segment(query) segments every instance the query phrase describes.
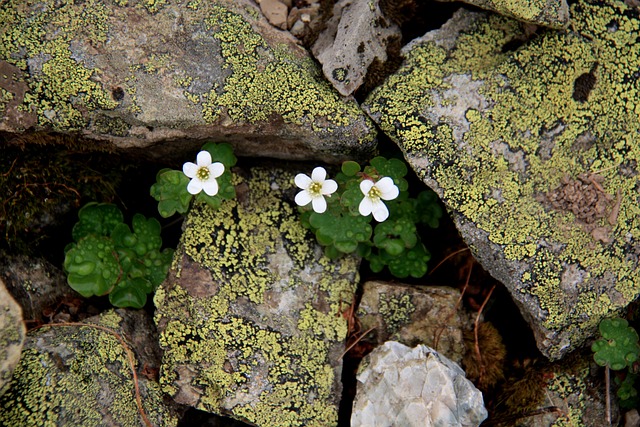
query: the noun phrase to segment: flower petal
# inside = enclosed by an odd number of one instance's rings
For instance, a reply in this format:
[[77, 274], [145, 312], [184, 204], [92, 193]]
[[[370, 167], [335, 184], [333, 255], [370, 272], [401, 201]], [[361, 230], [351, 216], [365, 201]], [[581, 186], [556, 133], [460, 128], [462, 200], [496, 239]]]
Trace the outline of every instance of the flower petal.
[[312, 179], [307, 176], [307, 175], [300, 173], [301, 174], [297, 174], [294, 180], [296, 186], [300, 188], [305, 190], [309, 188], [310, 184], [312, 183]]
[[326, 211], [327, 207], [327, 204], [324, 198], [325, 197], [320, 196], [312, 199], [312, 207], [314, 211], [318, 213], [322, 213]]
[[202, 186], [206, 194], [210, 196], [214, 196], [218, 193], [219, 187], [217, 181], [214, 179], [210, 179], [202, 183]]
[[312, 172], [311, 179], [316, 182], [323, 182], [326, 178], [326, 174], [327, 176], [326, 170], [322, 167], [316, 167]]
[[329, 179], [330, 180], [325, 180], [322, 185], [321, 194], [325, 195], [329, 195], [333, 193], [338, 190], [338, 185], [336, 181]]
[[389, 212], [388, 209], [384, 203], [380, 201], [376, 202], [378, 203], [374, 203], [372, 212], [374, 217], [376, 221], [381, 222], [385, 221], [389, 216]]
[[312, 198], [309, 192], [305, 190], [298, 193], [295, 197], [295, 203], [300, 206], [305, 206], [311, 202]]
[[212, 162], [211, 154], [208, 151], [204, 150], [198, 153], [197, 158], [197, 165], [200, 166], [207, 166], [211, 164]]
[[360, 188], [362, 193], [366, 196], [370, 193], [369, 192], [374, 185], [374, 182], [370, 180], [366, 179], [360, 182]]
[[209, 171], [210, 171], [211, 177], [216, 178], [222, 175], [225, 169], [225, 167], [222, 163], [218, 162], [214, 163], [208, 167]]
[[187, 187], [187, 189], [189, 193], [194, 195], [200, 193], [201, 190], [202, 192], [202, 181], [201, 181], [196, 178], [192, 178], [194, 179], [191, 179]]
[[384, 200], [392, 200], [399, 196], [399, 190], [390, 177], [384, 177], [376, 183], [376, 187], [380, 190], [381, 195], [379, 196]]
[[370, 214], [371, 213], [373, 209], [373, 205], [372, 201], [368, 197], [364, 197], [362, 201], [360, 202], [359, 207], [359, 212], [362, 216], [366, 216]]
[[197, 165], [191, 162], [187, 162], [183, 164], [183, 172], [186, 176], [190, 178], [194, 178], [196, 175], [198, 169]]

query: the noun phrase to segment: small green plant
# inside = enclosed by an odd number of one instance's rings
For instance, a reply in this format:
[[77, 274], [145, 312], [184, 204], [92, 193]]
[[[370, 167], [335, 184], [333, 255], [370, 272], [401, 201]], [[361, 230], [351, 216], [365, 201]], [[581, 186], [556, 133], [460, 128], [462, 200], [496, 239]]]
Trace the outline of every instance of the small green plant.
[[79, 220], [73, 228], [72, 235], [74, 242], [69, 244], [65, 249], [64, 267], [69, 285], [84, 297], [109, 295], [109, 300], [114, 306], [140, 308], [145, 305], [148, 294], [154, 291], [166, 276], [172, 259], [173, 249], [161, 250], [162, 242], [160, 235], [161, 225], [155, 218], [146, 218], [140, 214], [135, 214], [132, 219], [132, 228], [123, 222], [123, 214], [115, 205], [107, 204], [89, 203], [79, 210]]
[[638, 394], [635, 388], [635, 382], [637, 378], [638, 364], [640, 357], [640, 351], [639, 336], [635, 329], [629, 326], [627, 320], [620, 318], [613, 318], [600, 321], [599, 329], [602, 337], [592, 344], [591, 348], [594, 353], [594, 360], [599, 365], [617, 371], [628, 369], [626, 375], [616, 378], [616, 382], [619, 386], [617, 394], [623, 407], [634, 407], [638, 402]]
[[[408, 170], [404, 162], [395, 158], [389, 159], [380, 156], [373, 159], [363, 170], [358, 163], [351, 161], [344, 162], [335, 180], [327, 179], [326, 169], [319, 167], [315, 168], [310, 177], [299, 173], [294, 181], [301, 190], [296, 196], [295, 201], [300, 207], [302, 225], [315, 233], [318, 242], [324, 246], [326, 255], [332, 259], [347, 253], [356, 253], [368, 260], [372, 271], [379, 272], [386, 266], [393, 275], [400, 278], [421, 277], [426, 273], [430, 254], [420, 239], [418, 227], [421, 223], [436, 228], [443, 213], [433, 191], [422, 191], [415, 198], [410, 197], [405, 176]], [[371, 226], [372, 219], [378, 223]]]
[[158, 201], [158, 211], [162, 217], [169, 217], [176, 213], [185, 214], [188, 209], [193, 198], [203, 201], [216, 209], [220, 206], [221, 202], [235, 197], [235, 189], [232, 183], [231, 167], [235, 165], [237, 160], [230, 145], [225, 143], [217, 144], [209, 142], [204, 145], [197, 156], [197, 163], [188, 162], [184, 164], [182, 171], [167, 169], [160, 170], [156, 177], [156, 182], [151, 188], [150, 192], [152, 197]]

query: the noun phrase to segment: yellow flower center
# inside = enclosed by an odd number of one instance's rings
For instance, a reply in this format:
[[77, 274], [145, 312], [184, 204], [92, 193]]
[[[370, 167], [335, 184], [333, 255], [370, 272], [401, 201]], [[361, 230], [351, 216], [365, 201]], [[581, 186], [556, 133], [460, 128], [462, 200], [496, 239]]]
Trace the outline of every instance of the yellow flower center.
[[205, 181], [209, 179], [210, 175], [210, 172], [208, 168], [206, 167], [199, 167], [196, 173], [196, 177], [201, 181]]
[[375, 202], [376, 201], [380, 199], [381, 195], [381, 191], [375, 186], [374, 186], [369, 190], [368, 194], [368, 198]]
[[312, 196], [316, 196], [321, 195], [322, 188], [322, 184], [318, 182], [312, 182], [309, 186], [308, 191]]

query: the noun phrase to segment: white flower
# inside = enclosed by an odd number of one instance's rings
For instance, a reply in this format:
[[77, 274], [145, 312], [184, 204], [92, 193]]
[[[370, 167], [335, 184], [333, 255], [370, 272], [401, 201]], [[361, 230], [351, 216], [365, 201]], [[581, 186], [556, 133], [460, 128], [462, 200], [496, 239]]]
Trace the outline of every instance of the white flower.
[[212, 196], [217, 195], [219, 188], [216, 178], [222, 175], [225, 169], [224, 165], [220, 162], [212, 163], [211, 154], [207, 151], [200, 151], [197, 156], [197, 164], [190, 162], [183, 163], [183, 173], [191, 179], [187, 187], [188, 192], [195, 195], [204, 190], [207, 195]]
[[399, 190], [390, 177], [384, 177], [375, 183], [371, 180], [363, 180], [360, 184], [360, 189], [365, 196], [359, 205], [359, 211], [361, 215], [366, 216], [372, 213], [377, 222], [383, 222], [388, 218], [389, 214], [388, 207], [380, 200], [392, 200], [399, 196]]
[[296, 195], [295, 202], [300, 206], [307, 206], [311, 201], [313, 210], [318, 213], [326, 212], [327, 204], [323, 196], [329, 196], [337, 190], [338, 186], [335, 180], [326, 179], [326, 170], [321, 167], [317, 167], [312, 171], [311, 178], [303, 174], [297, 174], [294, 180], [296, 185], [303, 190]]

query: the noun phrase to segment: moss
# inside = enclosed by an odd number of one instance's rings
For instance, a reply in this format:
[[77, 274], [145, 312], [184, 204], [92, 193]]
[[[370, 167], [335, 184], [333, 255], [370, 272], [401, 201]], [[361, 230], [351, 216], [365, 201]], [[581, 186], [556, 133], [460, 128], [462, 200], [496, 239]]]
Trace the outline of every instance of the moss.
[[[9, 391], [0, 397], [0, 425], [39, 426], [74, 425], [93, 426], [104, 425], [105, 417], [113, 417], [114, 422], [120, 425], [143, 425], [135, 399], [131, 371], [126, 353], [119, 341], [112, 334], [90, 327], [59, 327], [55, 329], [39, 330], [29, 334], [30, 340], [23, 350], [22, 357], [15, 371]], [[157, 386], [147, 381], [142, 387], [144, 409], [155, 425], [175, 425], [178, 421], [166, 413], [161, 403], [162, 397]], [[122, 319], [112, 311], [101, 317], [100, 325], [118, 328]], [[110, 399], [111, 403], [108, 408], [98, 405], [98, 401], [105, 403]], [[109, 396], [104, 396], [105, 388], [109, 390]], [[109, 413], [103, 414], [106, 409]]]
[[[393, 137], [415, 162], [419, 175], [435, 181], [450, 208], [486, 232], [489, 240], [502, 248], [508, 261], [524, 261], [536, 268], [520, 277], [522, 292], [536, 297], [545, 313], [544, 326], [552, 330], [568, 329], [565, 335], [578, 337], [599, 321], [598, 315], [621, 308], [638, 295], [638, 287], [632, 277], [637, 266], [637, 254], [630, 256], [629, 250], [640, 238], [640, 216], [635, 175], [640, 153], [637, 137], [640, 127], [637, 117], [640, 112], [639, 96], [638, 79], [634, 75], [640, 56], [635, 46], [640, 21], [637, 14], [618, 2], [598, 4], [582, 1], [572, 5], [573, 28], [567, 32], [546, 32], [516, 51], [502, 50], [515, 40], [526, 40], [526, 32], [520, 23], [495, 15], [479, 15], [457, 38], [455, 47], [450, 51], [430, 40], [417, 45], [407, 54], [405, 65], [368, 99], [365, 103], [384, 131]], [[618, 237], [611, 245], [597, 241], [567, 213], [548, 209], [535, 197], [555, 189], [564, 175], [574, 177], [583, 173], [600, 173], [604, 178], [603, 189], [612, 196], [620, 191], [622, 201], [617, 223], [612, 226], [603, 218], [596, 225], [610, 228]], [[574, 262], [587, 272], [586, 279], [616, 283], [615, 290], [624, 297], [614, 302], [602, 296], [602, 289], [579, 293], [576, 303], [563, 302], [560, 286], [563, 269]], [[574, 100], [575, 81], [595, 69], [596, 82], [585, 101]], [[426, 118], [426, 110], [444, 111], [440, 99], [452, 102], [448, 110], [466, 111], [465, 120], [444, 114], [436, 124]], [[577, 321], [576, 317], [594, 310], [580, 311], [595, 303], [602, 304], [590, 319]], [[552, 229], [564, 250], [560, 252], [547, 242]], [[591, 144], [579, 144], [585, 140], [594, 140]], [[633, 170], [625, 176], [622, 169]]]
[[[78, 7], [71, 2], [58, 4], [52, 0], [47, 0], [37, 14], [28, 13], [28, 6], [20, 2], [11, 1], [4, 3], [0, 10], [0, 21], [6, 24], [0, 32], [0, 58], [25, 71], [29, 70], [31, 77], [27, 79], [30, 89], [19, 108], [37, 113], [39, 125], [51, 125], [54, 130], [74, 130], [82, 128], [87, 120], [78, 106], [82, 105], [89, 109], [114, 109], [117, 105], [96, 79], [101, 70], [90, 68], [72, 58], [69, 43], [76, 38], [87, 38], [96, 43], [104, 42], [106, 38], [108, 16], [104, 3], [96, 0], [88, 0]], [[51, 31], [48, 25], [54, 21], [59, 31]]]
[[[292, 187], [292, 175], [280, 170], [270, 171], [254, 168], [251, 179], [240, 178], [238, 184], [238, 200], [226, 201], [217, 212], [202, 204], [196, 205], [188, 217], [177, 257], [180, 261], [154, 299], [164, 352], [162, 386], [164, 391], [175, 397], [194, 387], [198, 390], [196, 398], [187, 402], [201, 410], [223, 412], [259, 425], [298, 426], [325, 425], [337, 421], [337, 406], [330, 402], [335, 399], [336, 372], [329, 364], [331, 347], [343, 341], [348, 331], [339, 309], [350, 304], [355, 288], [356, 260], [348, 257], [330, 264], [321, 254], [321, 250], [310, 242], [291, 205], [283, 199], [283, 192]], [[301, 304], [298, 313], [280, 312], [285, 296], [290, 304]], [[179, 373], [186, 369], [193, 373], [187, 386]], [[205, 290], [206, 296], [193, 297], [196, 288]], [[194, 276], [207, 278], [200, 284], [194, 282]], [[309, 302], [300, 301], [300, 292], [309, 297]], [[194, 271], [188, 260], [196, 261], [198, 270]], [[319, 272], [321, 279], [310, 284], [310, 277], [317, 278]]]

